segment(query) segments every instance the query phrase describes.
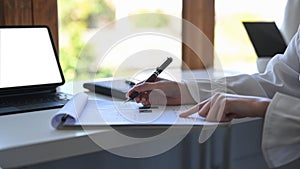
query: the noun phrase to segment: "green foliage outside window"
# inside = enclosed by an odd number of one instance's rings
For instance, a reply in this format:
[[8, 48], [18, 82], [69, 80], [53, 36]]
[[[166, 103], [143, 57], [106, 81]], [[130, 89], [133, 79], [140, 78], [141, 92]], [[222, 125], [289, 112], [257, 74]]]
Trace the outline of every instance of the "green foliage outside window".
[[[92, 51], [87, 44], [87, 35], [90, 30], [95, 30], [115, 21], [116, 15], [114, 4], [113, 6], [110, 0], [58, 0], [59, 24], [60, 60], [66, 81], [91, 79], [94, 78], [111, 77], [115, 70], [115, 68], [101, 68], [101, 70], [96, 70], [95, 65], [95, 57]], [[140, 9], [128, 15], [133, 26], [138, 29], [149, 28], [155, 28], [164, 29], [170, 27], [171, 23], [169, 16], [163, 14], [164, 12], [160, 10], [154, 10]], [[154, 13], [159, 15], [151, 15]], [[140, 14], [142, 15], [135, 15]]]
[[[82, 64], [81, 62], [79, 69], [77, 63], [79, 55], [81, 51], [85, 44], [84, 37], [84, 33], [88, 31], [88, 29], [100, 27], [109, 22], [113, 21], [115, 18], [115, 11], [112, 5], [108, 1], [104, 0], [58, 0], [59, 24], [60, 50], [60, 60], [66, 81], [73, 80], [76, 76], [76, 79], [85, 79], [90, 78], [88, 73], [88, 68], [89, 62], [93, 61], [87, 57]], [[106, 77], [111, 75], [110, 70], [105, 70], [101, 72], [100, 71], [98, 77]], [[78, 72], [83, 69], [87, 69], [83, 72]]]
[[[133, 25], [138, 28], [165, 28], [169, 26], [170, 22], [170, 16], [164, 14], [163, 11], [159, 10], [153, 11], [144, 10], [140, 10], [136, 13], [135, 13], [131, 16], [129, 18]], [[155, 13], [155, 15], [152, 14]]]

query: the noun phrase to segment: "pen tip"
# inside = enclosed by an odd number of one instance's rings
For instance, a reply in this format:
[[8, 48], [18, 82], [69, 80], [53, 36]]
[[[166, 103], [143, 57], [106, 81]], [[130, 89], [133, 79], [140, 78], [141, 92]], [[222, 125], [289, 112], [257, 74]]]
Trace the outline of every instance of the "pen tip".
[[128, 99], [123, 102], [126, 103], [130, 101], [131, 99], [129, 97]]

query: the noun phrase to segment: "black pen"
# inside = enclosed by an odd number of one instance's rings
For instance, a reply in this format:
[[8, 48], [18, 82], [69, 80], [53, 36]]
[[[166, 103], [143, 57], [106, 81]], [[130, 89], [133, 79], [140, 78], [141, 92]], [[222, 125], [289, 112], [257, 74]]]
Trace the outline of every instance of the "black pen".
[[65, 122], [69, 116], [70, 115], [67, 114], [63, 115], [63, 117], [61, 119], [62, 122]]
[[[160, 73], [171, 63], [173, 59], [170, 57], [167, 58], [167, 59], [161, 66], [157, 67], [155, 72], [153, 72], [151, 76], [146, 80], [144, 81], [147, 82], [154, 82], [157, 78]], [[131, 101], [132, 100], [138, 96], [139, 94], [139, 92], [135, 91], [134, 91], [125, 102]]]

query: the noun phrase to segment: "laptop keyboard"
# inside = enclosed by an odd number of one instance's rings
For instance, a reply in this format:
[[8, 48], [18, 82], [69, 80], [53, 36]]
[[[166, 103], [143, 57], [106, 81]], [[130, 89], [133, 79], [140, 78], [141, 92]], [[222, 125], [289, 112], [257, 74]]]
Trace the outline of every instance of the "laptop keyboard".
[[1, 98], [0, 96], [0, 115], [14, 114], [17, 113], [26, 112], [56, 108], [62, 107], [71, 97], [72, 96], [64, 93], [54, 93], [56, 94], [52, 94], [42, 95], [44, 94], [36, 95], [32, 95], [24, 97], [24, 96], [3, 97]]

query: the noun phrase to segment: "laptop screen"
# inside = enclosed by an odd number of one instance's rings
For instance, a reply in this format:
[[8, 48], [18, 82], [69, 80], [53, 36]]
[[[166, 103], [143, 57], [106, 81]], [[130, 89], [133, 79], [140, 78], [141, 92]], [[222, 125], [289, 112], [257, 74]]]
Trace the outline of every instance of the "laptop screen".
[[53, 43], [52, 38], [47, 27], [38, 26], [36, 27], [0, 27], [0, 89], [10, 88], [15, 87], [32, 86], [39, 85], [49, 85], [60, 84], [64, 83], [64, 79], [58, 61]]
[[280, 53], [284, 53], [285, 50], [287, 46], [277, 26], [276, 26], [275, 22], [243, 22], [249, 37], [251, 41], [256, 53], [258, 57], [272, 57], [276, 54]]

